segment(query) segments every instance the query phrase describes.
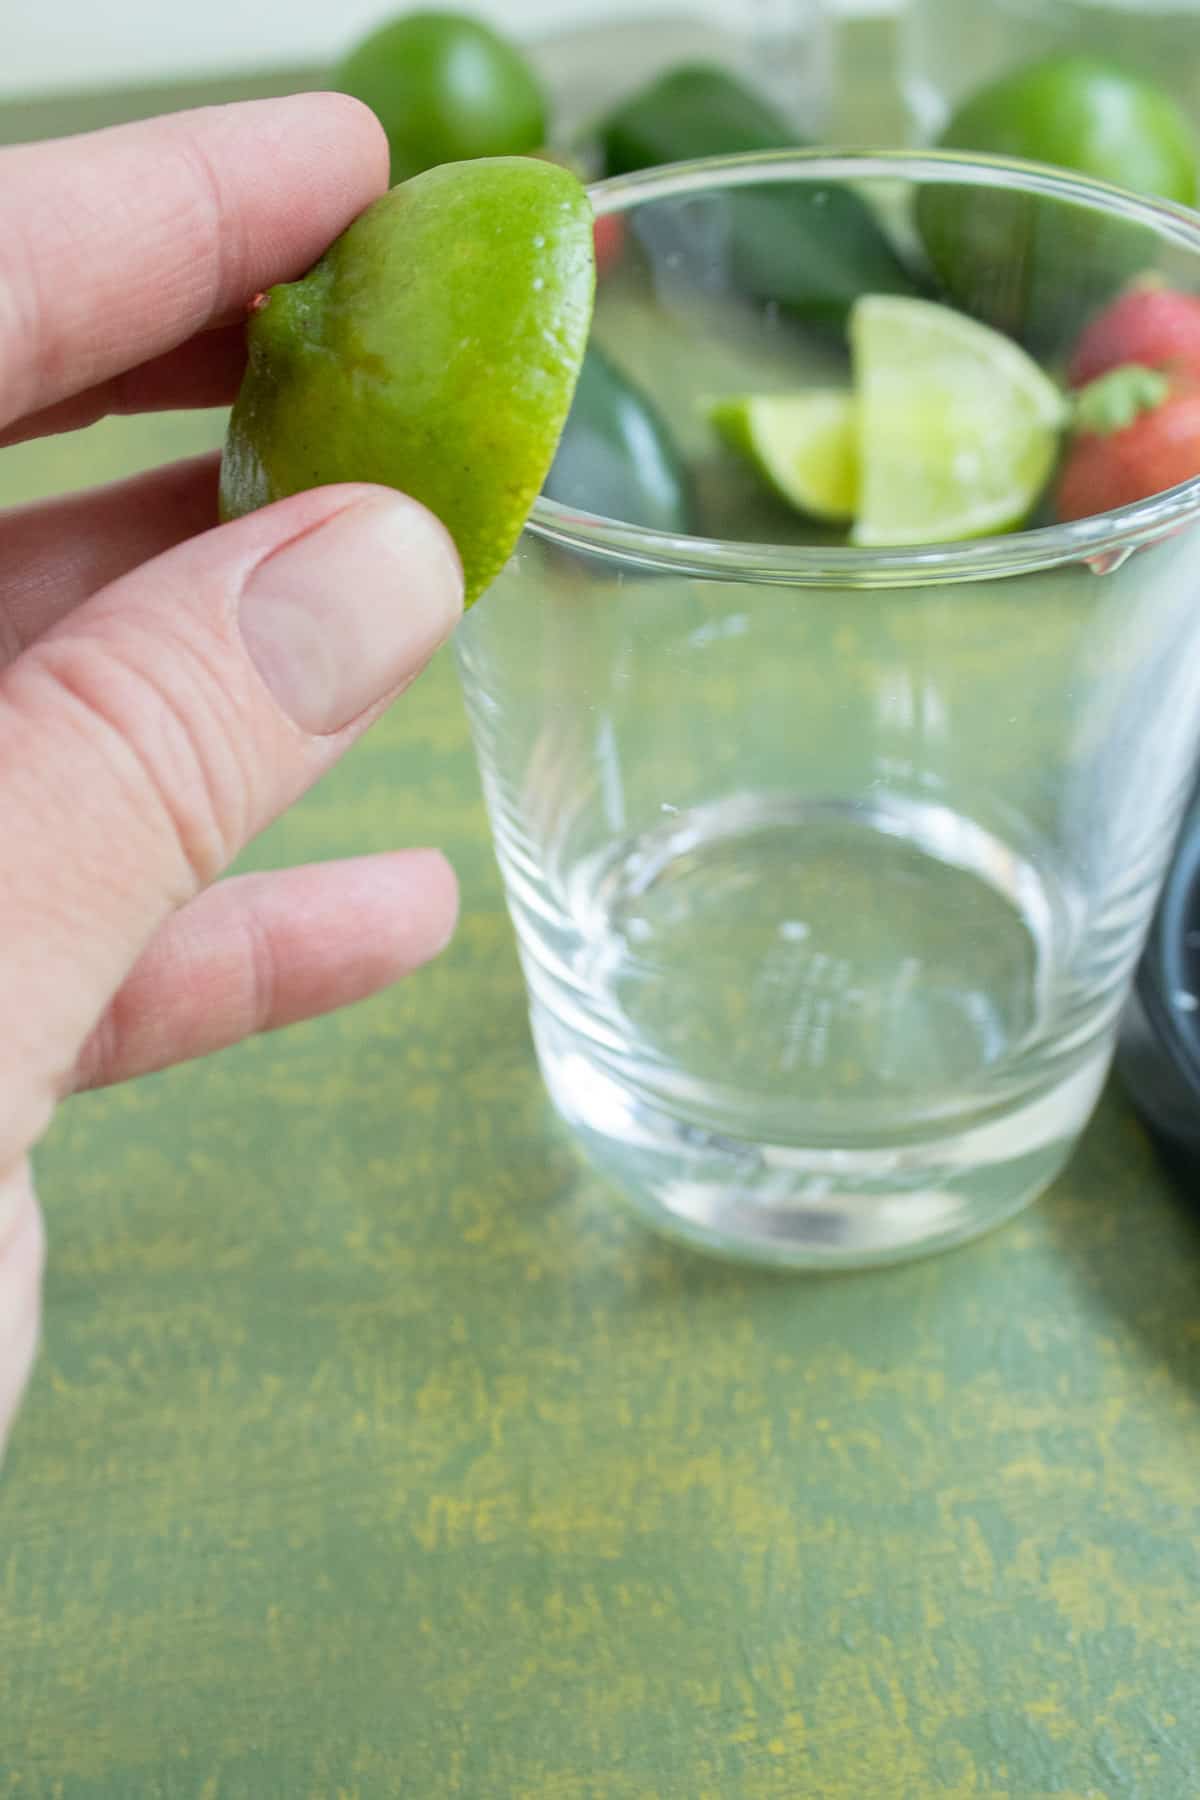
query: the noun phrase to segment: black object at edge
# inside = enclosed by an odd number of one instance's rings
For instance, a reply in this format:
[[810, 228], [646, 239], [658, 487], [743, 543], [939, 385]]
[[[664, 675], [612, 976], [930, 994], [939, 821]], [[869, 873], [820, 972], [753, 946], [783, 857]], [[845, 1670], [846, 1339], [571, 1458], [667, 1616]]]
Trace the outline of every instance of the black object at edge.
[[1118, 1061], [1119, 1071], [1137, 1107], [1152, 1130], [1174, 1153], [1173, 1166], [1188, 1191], [1200, 1196], [1200, 792], [1189, 809], [1139, 971], [1123, 1025]]

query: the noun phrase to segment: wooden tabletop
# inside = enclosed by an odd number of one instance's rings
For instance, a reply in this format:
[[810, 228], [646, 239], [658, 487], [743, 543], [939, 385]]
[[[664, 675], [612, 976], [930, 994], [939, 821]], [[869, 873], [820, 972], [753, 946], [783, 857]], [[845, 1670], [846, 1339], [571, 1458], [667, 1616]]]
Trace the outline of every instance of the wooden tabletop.
[[[445, 846], [463, 881], [463, 925], [446, 958], [397, 991], [350, 1012], [65, 1108], [38, 1162], [52, 1240], [45, 1352], [0, 1485], [0, 1796], [5, 1800], [436, 1800], [811, 1800], [1167, 1800], [1200, 1794], [1200, 1216], [1171, 1185], [1117, 1091], [1107, 1097], [1070, 1170], [1038, 1207], [982, 1244], [901, 1270], [819, 1281], [754, 1274], [694, 1258], [647, 1236], [580, 1165], [541, 1090], [452, 665], [445, 653], [387, 721], [244, 859], [248, 868], [422, 841]], [[0, 456], [1, 501], [97, 481], [219, 440], [217, 417], [122, 420]]]

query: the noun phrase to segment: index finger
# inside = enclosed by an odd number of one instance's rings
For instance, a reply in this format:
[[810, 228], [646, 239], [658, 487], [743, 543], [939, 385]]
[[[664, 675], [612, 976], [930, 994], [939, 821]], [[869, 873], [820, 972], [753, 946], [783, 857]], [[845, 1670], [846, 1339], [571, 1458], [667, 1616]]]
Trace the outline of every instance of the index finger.
[[170, 350], [210, 324], [233, 313], [264, 287], [301, 275], [348, 223], [387, 186], [388, 152], [382, 129], [365, 106], [331, 92], [203, 109], [78, 137], [16, 147], [0, 152], [0, 427]]

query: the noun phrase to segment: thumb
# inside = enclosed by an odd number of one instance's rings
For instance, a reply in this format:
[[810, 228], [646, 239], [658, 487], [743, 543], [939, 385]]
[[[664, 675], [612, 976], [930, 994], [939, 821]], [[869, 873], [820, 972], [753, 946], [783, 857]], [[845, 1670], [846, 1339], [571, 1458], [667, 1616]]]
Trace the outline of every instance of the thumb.
[[0, 1170], [11, 1165], [45, 1125], [82, 1042], [165, 917], [221, 872], [250, 838], [322, 773], [360, 732], [378, 704], [407, 685], [451, 631], [462, 608], [462, 580], [456, 552], [441, 525], [415, 502], [381, 489], [345, 486], [311, 491], [188, 541], [112, 584], [42, 636], [0, 676], [0, 939], [4, 947], [0, 999], [6, 1034], [0, 1064]]

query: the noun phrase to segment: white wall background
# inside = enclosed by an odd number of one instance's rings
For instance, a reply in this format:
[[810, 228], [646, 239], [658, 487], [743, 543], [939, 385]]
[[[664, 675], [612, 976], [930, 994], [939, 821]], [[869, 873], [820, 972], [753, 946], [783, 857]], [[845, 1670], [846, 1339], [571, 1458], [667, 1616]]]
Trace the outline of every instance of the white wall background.
[[[0, 94], [34, 95], [91, 87], [333, 61], [360, 33], [404, 7], [403, 0], [10, 0], [10, 7], [0, 6]], [[606, 18], [698, 10], [694, 0], [537, 0], [412, 0], [413, 4], [462, 5], [516, 35], [597, 23]], [[889, 10], [896, 0], [825, 0], [834, 10], [862, 12]], [[751, 0], [725, 0], [735, 17]]]

